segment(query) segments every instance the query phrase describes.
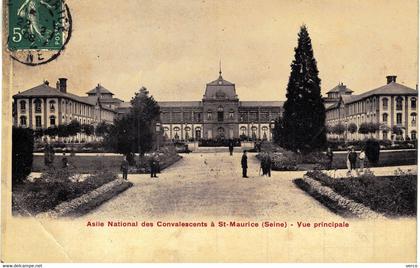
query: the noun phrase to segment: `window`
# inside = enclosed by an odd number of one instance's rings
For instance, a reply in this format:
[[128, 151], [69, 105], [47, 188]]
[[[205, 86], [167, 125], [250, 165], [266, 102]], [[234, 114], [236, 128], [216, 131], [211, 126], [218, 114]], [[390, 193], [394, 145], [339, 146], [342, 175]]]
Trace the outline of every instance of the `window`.
[[411, 109], [416, 109], [416, 98], [412, 97], [414, 98], [411, 98]]
[[417, 136], [416, 133], [417, 135], [416, 131], [412, 130], [414, 131], [411, 131], [411, 140], [417, 140]]
[[416, 118], [417, 114], [414, 112], [412, 113], [411, 114], [411, 124], [412, 126], [416, 126]]
[[396, 116], [396, 123], [398, 124], [402, 124], [402, 114], [401, 113], [397, 113]]
[[52, 99], [49, 103], [50, 108], [50, 112], [55, 112], [55, 101], [53, 100]]
[[257, 127], [256, 126], [252, 126], [251, 128], [252, 136], [253, 139], [256, 139], [257, 136], [256, 135]]
[[56, 120], [55, 116], [50, 116], [50, 125], [53, 126], [56, 124]]
[[183, 118], [184, 122], [187, 121], [187, 122], [191, 122], [192, 118], [192, 116], [191, 112], [184, 112], [183, 114]]
[[25, 113], [26, 111], [26, 101], [22, 100], [20, 102], [20, 107], [21, 113]]
[[27, 126], [27, 120], [26, 116], [21, 116], [20, 119], [20, 126], [25, 127]]
[[234, 119], [234, 110], [230, 110], [229, 113], [229, 119]]
[[258, 120], [258, 116], [257, 118], [258, 115], [257, 112], [251, 112], [250, 115], [250, 120], [253, 121], [257, 121]]
[[41, 116], [36, 116], [35, 119], [35, 124], [36, 128], [42, 128], [42, 125]]
[[224, 119], [224, 112], [223, 107], [220, 106], [217, 111], [217, 118], [219, 122], [222, 122]]
[[396, 100], [396, 109], [397, 111], [401, 111], [402, 109], [402, 101], [403, 101], [402, 97], [397, 97]]
[[240, 122], [246, 122], [247, 120], [247, 113], [240, 113]]
[[260, 120], [266, 122], [270, 121], [269, 120], [269, 113], [267, 112], [261, 112], [260, 115]]
[[382, 100], [383, 104], [383, 109], [386, 110], [388, 109], [388, 100], [389, 99], [385, 98]]
[[41, 113], [41, 101], [40, 99], [36, 99], [34, 102], [35, 108], [35, 112], [37, 113]]
[[175, 132], [174, 137], [177, 141], [179, 138], [179, 134], [180, 128], [178, 127], [174, 127], [173, 130]]
[[245, 126], [241, 126], [243, 127], [240, 127], [241, 135], [246, 135], [246, 130], [247, 130]]
[[176, 122], [180, 122], [181, 120], [181, 113], [179, 112], [173, 112], [172, 117], [173, 115], [173, 120], [171, 121]]
[[382, 120], [384, 123], [388, 123], [388, 114], [386, 113], [385, 112], [382, 116]]
[[212, 120], [212, 111], [210, 110], [208, 110], [207, 114], [207, 118], [208, 120]]
[[199, 112], [195, 112], [194, 114], [194, 118], [195, 122], [201, 122], [201, 113]]

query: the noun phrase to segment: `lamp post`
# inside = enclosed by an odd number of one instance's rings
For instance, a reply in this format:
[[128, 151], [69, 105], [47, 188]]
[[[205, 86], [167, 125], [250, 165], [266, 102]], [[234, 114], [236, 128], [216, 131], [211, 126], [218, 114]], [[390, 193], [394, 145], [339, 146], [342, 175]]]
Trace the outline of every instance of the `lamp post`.
[[161, 126], [160, 122], [157, 122], [156, 124], [156, 128], [157, 140], [156, 138], [157, 144], [157, 149], [159, 152], [159, 148], [160, 134], [160, 130]]

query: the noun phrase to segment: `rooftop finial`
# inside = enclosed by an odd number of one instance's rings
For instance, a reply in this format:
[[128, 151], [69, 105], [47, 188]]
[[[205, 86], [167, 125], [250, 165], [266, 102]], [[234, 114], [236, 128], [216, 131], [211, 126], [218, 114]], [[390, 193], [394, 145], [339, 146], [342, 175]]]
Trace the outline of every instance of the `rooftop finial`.
[[219, 61], [219, 76], [223, 75], [222, 74], [221, 65], [221, 58]]

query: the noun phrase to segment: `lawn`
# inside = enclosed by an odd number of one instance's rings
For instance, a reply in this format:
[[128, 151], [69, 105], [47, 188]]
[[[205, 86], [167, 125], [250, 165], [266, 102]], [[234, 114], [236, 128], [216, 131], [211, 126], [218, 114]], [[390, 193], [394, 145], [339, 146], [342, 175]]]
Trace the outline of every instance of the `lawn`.
[[39, 213], [48, 211], [63, 202], [71, 200], [89, 192], [107, 183], [117, 179], [116, 174], [108, 171], [107, 169], [97, 171], [86, 179], [78, 181], [77, 177], [73, 177], [75, 170], [52, 169], [43, 173], [42, 177], [34, 182], [25, 180], [23, 183], [13, 185], [12, 192], [12, 209], [15, 214], [26, 215], [35, 215]]
[[391, 176], [376, 177], [372, 174], [367, 173], [359, 177], [354, 177], [339, 179], [334, 179], [319, 171], [312, 171], [307, 173], [308, 176], [320, 182], [324, 185], [329, 187], [339, 194], [349, 198], [368, 207], [374, 211], [384, 214], [389, 217], [406, 216], [415, 216], [417, 209], [417, 176], [406, 173], [402, 173]]

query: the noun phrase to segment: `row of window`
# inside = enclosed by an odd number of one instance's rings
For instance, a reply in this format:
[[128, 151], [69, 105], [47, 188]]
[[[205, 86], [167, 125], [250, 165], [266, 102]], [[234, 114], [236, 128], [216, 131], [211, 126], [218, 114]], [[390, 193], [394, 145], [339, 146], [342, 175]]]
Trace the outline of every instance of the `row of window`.
[[[395, 109], [398, 111], [402, 111], [403, 109], [403, 98], [400, 96], [398, 96], [395, 100]], [[417, 101], [415, 97], [413, 97], [410, 99], [410, 103], [411, 109], [416, 109], [417, 103]], [[388, 98], [383, 98], [382, 101], [382, 108], [385, 110], [389, 109], [388, 108], [388, 102], [389, 102]]]
[[[92, 116], [93, 112], [93, 108], [83, 104], [72, 102], [68, 102], [66, 106], [64, 100], [63, 103], [63, 109], [62, 107], [63, 112], [70, 113], [77, 113], [83, 115]], [[34, 102], [35, 113], [41, 113], [42, 111], [42, 103], [41, 99], [35, 99]], [[51, 100], [48, 102], [49, 106], [49, 111], [53, 114], [56, 110], [56, 102], [55, 100]], [[20, 109], [21, 113], [26, 113], [27, 106], [27, 102], [24, 100], [22, 100], [18, 103], [20, 104]]]
[[[411, 120], [411, 126], [416, 126], [417, 117], [417, 113], [414, 112], [410, 114]], [[396, 113], [396, 124], [402, 124], [402, 113]], [[382, 117], [382, 121], [385, 123], [389, 123], [388, 122], [389, 115], [387, 113], [383, 113]]]
[[[38, 128], [42, 128], [42, 116], [35, 116], [35, 127]], [[20, 116], [20, 126], [25, 127], [27, 127], [28, 126], [27, 117], [25, 116]], [[49, 117], [49, 121], [51, 126], [55, 126], [57, 121], [56, 120], [56, 116], [52, 115]], [[84, 124], [89, 123], [89, 120], [84, 119], [82, 120], [78, 120], [81, 121], [79, 122]], [[71, 121], [71, 116], [70, 119]]]
[[[268, 112], [260, 112], [258, 116], [258, 112], [252, 112], [248, 113], [239, 113], [239, 122], [258, 121], [258, 120], [267, 122], [270, 120], [270, 116]], [[201, 113], [196, 113], [192, 114], [188, 112], [180, 113], [182, 112], [172, 112], [172, 122], [179, 122], [183, 120], [188, 122], [189, 121], [193, 121], [192, 118], [193, 116], [194, 122], [201, 122]], [[225, 112], [218, 110], [215, 115], [211, 110], [208, 110], [206, 119], [210, 121], [214, 120], [216, 115], [217, 121], [221, 122], [227, 119], [232, 120], [235, 118], [235, 112], [231, 110], [228, 114], [226, 119], [225, 117]], [[166, 112], [162, 112], [161, 117], [162, 121], [166, 122], [170, 122], [170, 113]], [[272, 113], [275, 119], [278, 115], [277, 113]]]

